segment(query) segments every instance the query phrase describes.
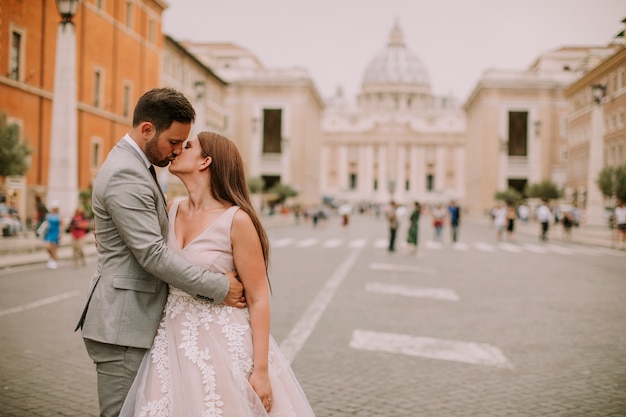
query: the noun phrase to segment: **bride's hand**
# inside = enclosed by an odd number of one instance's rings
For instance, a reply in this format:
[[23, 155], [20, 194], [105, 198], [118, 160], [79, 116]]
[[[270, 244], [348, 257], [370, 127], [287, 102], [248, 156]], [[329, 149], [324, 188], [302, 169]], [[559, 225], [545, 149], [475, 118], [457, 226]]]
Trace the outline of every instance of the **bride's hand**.
[[267, 412], [269, 412], [272, 406], [272, 390], [271, 386], [268, 372], [258, 371], [253, 371], [249, 379], [250, 384], [259, 398], [264, 407]]

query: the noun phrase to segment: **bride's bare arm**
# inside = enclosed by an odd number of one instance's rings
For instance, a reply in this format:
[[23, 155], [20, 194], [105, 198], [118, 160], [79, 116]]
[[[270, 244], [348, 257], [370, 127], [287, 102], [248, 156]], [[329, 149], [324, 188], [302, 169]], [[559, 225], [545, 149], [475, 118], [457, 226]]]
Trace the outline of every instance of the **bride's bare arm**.
[[235, 267], [242, 282], [250, 314], [252, 334], [254, 367], [250, 379], [250, 383], [267, 411], [271, 408], [272, 391], [269, 378], [268, 367], [268, 362], [270, 327], [270, 313], [268, 284], [261, 243], [255, 228], [248, 214], [239, 209], [234, 216], [231, 232], [231, 237]]

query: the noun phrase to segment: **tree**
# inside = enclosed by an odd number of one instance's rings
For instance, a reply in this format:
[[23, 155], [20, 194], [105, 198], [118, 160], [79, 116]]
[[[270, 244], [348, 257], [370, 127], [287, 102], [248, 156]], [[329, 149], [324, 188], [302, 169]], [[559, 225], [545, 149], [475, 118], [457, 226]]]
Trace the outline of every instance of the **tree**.
[[252, 178], [248, 178], [247, 183], [248, 188], [251, 194], [257, 194], [263, 191], [263, 190], [265, 186], [265, 182], [263, 178], [261, 177], [250, 177]]
[[8, 117], [3, 111], [0, 115], [0, 177], [17, 176], [21, 176], [25, 175], [29, 168], [28, 156], [32, 153], [32, 149], [29, 148], [26, 143], [20, 140], [20, 131], [19, 126], [15, 123], [8, 124]]
[[538, 198], [544, 200], [550, 200], [557, 199], [561, 197], [561, 192], [556, 184], [548, 180], [539, 183], [529, 184], [526, 190], [526, 195], [531, 198]]
[[600, 171], [596, 180], [598, 187], [605, 198], [610, 199], [614, 197], [622, 201], [626, 201], [626, 164], [617, 167], [609, 166], [605, 167]]
[[277, 183], [268, 191], [276, 196], [279, 204], [283, 204], [288, 197], [294, 197], [298, 195], [298, 191], [294, 189], [294, 188], [290, 186], [285, 184]]
[[495, 199], [504, 201], [508, 204], [513, 204], [515, 205], [524, 198], [515, 188], [509, 188], [505, 191], [499, 191], [495, 193]]

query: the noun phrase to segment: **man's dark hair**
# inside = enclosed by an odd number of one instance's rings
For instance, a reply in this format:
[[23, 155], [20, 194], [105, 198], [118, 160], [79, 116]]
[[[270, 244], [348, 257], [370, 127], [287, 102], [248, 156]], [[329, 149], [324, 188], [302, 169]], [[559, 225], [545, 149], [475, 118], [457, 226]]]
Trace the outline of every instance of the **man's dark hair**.
[[157, 135], [161, 132], [169, 128], [173, 122], [177, 122], [185, 124], [192, 124], [195, 120], [195, 111], [193, 107], [186, 97], [180, 92], [171, 88], [156, 88], [147, 92], [140, 97], [134, 110], [133, 119], [133, 128], [144, 122], [151, 122], [155, 127]]

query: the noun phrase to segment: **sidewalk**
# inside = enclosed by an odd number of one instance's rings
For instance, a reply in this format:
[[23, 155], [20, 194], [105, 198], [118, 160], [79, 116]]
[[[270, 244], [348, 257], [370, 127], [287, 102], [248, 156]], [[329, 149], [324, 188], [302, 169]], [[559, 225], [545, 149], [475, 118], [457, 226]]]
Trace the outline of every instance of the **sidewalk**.
[[[48, 259], [43, 240], [36, 237], [33, 231], [29, 231], [26, 236], [6, 237], [0, 237], [0, 270], [15, 267], [38, 264], [45, 264]], [[58, 251], [58, 259], [60, 264], [72, 263], [71, 235], [67, 234], [62, 234], [60, 244]], [[276, 215], [272, 216], [263, 216], [261, 219], [266, 228], [270, 228], [293, 224], [295, 221], [293, 215]], [[95, 247], [93, 234], [89, 233], [86, 237], [84, 248], [86, 258], [95, 257], [97, 252]]]

